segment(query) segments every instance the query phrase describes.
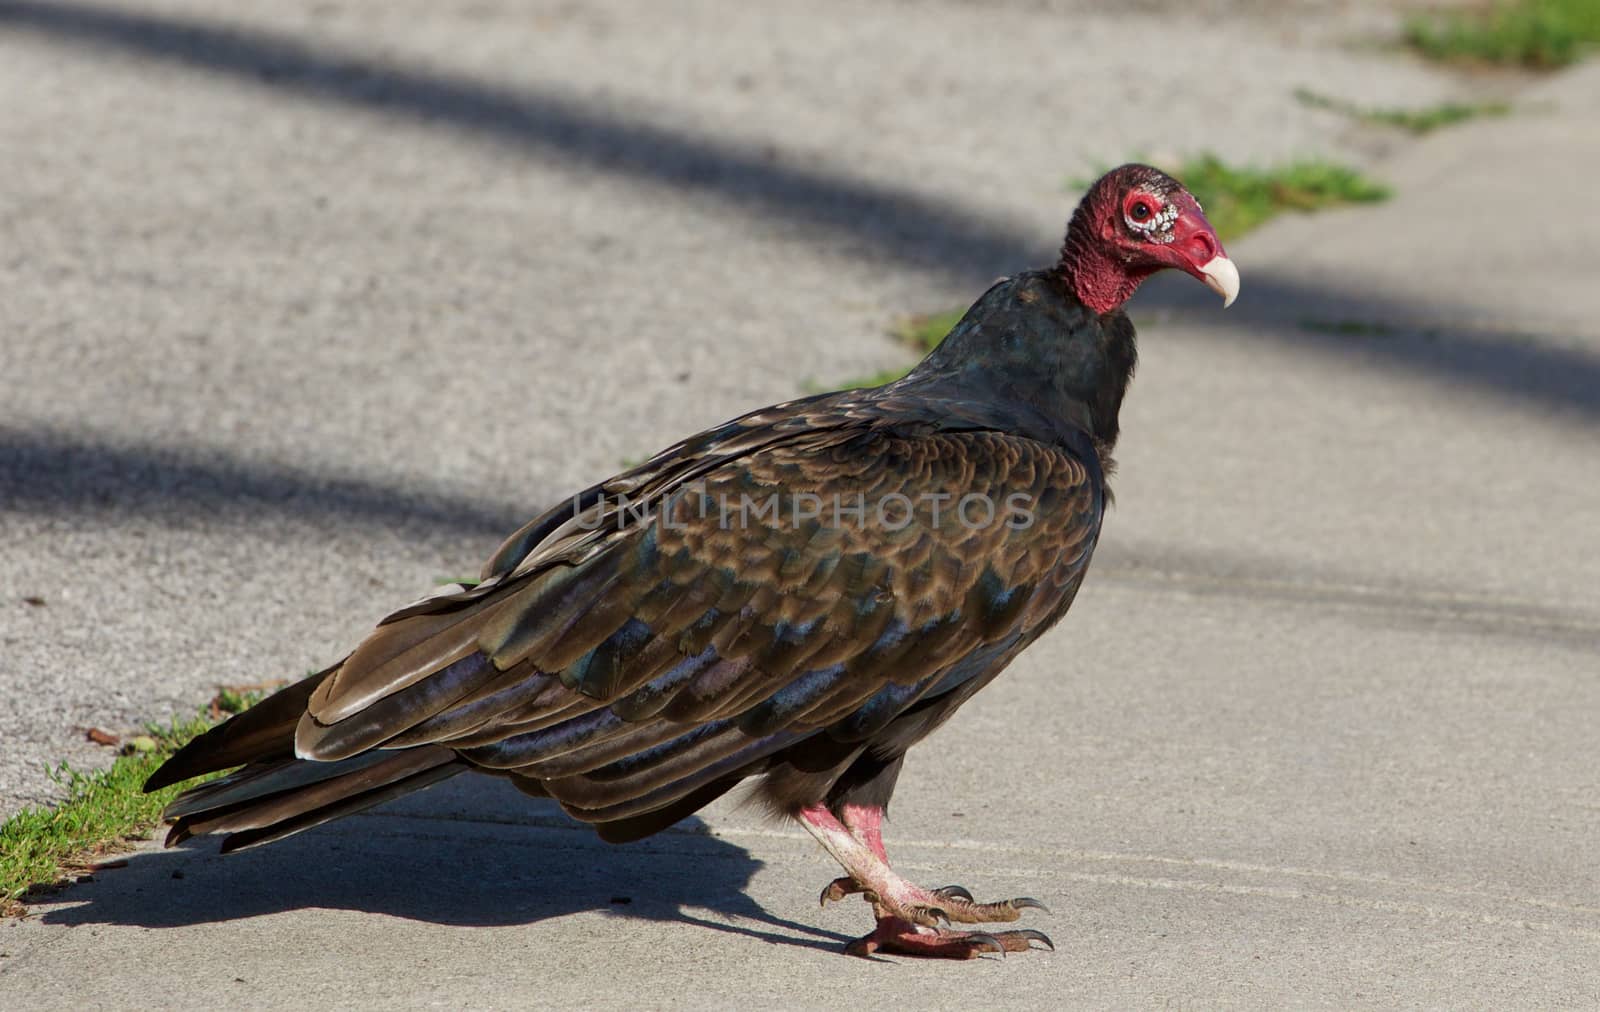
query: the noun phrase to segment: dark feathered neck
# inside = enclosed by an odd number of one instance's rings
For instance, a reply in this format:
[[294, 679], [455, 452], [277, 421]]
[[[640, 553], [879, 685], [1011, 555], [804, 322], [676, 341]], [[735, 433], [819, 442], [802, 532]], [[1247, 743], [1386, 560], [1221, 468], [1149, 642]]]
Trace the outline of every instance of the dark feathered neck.
[[1087, 306], [1067, 287], [1057, 270], [1029, 272], [995, 285], [977, 302], [939, 347], [905, 380], [906, 384], [936, 387], [941, 398], [984, 401], [1002, 412], [1009, 408], [1019, 428], [1040, 424], [1087, 433], [1105, 458], [1117, 440], [1120, 405], [1137, 361], [1133, 326], [1122, 312], [1100, 313]]

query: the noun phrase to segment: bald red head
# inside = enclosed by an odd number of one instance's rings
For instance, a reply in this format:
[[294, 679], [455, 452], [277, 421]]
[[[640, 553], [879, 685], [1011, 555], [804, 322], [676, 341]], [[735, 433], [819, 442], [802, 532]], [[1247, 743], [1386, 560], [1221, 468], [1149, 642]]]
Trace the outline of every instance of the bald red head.
[[1195, 198], [1175, 179], [1149, 166], [1131, 163], [1108, 172], [1090, 188], [1073, 215], [1062, 250], [1059, 269], [1081, 302], [1099, 314], [1119, 308], [1146, 278], [1160, 270], [1174, 267], [1194, 276], [1222, 295], [1227, 306], [1237, 296], [1239, 276]]

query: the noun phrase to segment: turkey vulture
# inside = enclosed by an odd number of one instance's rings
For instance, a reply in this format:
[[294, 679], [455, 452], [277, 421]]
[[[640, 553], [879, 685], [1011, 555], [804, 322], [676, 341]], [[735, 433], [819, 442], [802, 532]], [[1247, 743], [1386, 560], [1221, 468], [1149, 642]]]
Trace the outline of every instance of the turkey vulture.
[[1120, 404], [1135, 363], [1134, 327], [1119, 308], [1147, 276], [1170, 266], [1192, 274], [1232, 303], [1239, 278], [1197, 202], [1176, 180], [1146, 165], [1125, 165], [1100, 178], [1073, 213], [1057, 264], [995, 283], [916, 370], [886, 386], [824, 394], [761, 409], [680, 442], [536, 518], [501, 545], [476, 584], [454, 584], [385, 618], [348, 656], [189, 742], [148, 780], [146, 791], [236, 766], [235, 772], [186, 791], [166, 811], [169, 846], [198, 833], [227, 832], [223, 852], [263, 844], [471, 770], [505, 777], [530, 796], [551, 798], [610, 842], [632, 841], [670, 826], [751, 777], [763, 802], [808, 829], [846, 872], [823, 890], [823, 901], [863, 892], [878, 923], [847, 950], [961, 958], [1050, 944], [1039, 931], [954, 931], [950, 925], [1014, 922], [1033, 899], [978, 903], [964, 888], [922, 889], [890, 868], [880, 823], [908, 749], [941, 724], [1068, 610], [1100, 534]]

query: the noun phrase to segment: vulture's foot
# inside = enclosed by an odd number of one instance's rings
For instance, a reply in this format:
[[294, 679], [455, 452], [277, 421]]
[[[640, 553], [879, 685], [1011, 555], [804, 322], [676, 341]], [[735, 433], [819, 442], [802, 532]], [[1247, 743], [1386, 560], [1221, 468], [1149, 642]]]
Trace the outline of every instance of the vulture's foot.
[[824, 905], [861, 893], [880, 916], [898, 917], [919, 925], [997, 923], [1017, 921], [1024, 909], [1036, 909], [1049, 915], [1049, 907], [1032, 897], [1020, 897], [985, 903], [977, 903], [970, 892], [961, 886], [953, 885], [930, 890], [922, 888], [899, 875], [885, 861], [881, 869], [872, 868], [869, 882], [859, 882], [851, 876], [842, 876], [829, 883], [821, 893], [820, 902]]
[[822, 905], [860, 892], [872, 906], [879, 922], [876, 931], [852, 943], [848, 951], [860, 955], [881, 951], [965, 959], [987, 952], [1026, 951], [1033, 940], [1053, 949], [1049, 939], [1037, 931], [1015, 931], [996, 934], [947, 931], [951, 923], [975, 924], [1017, 921], [1024, 909], [1049, 910], [1039, 901], [1026, 897], [979, 904], [967, 889], [955, 885], [929, 890], [906, 879], [891, 868], [881, 840], [882, 808], [845, 805], [837, 816], [823, 804], [800, 809], [796, 816], [848, 873], [825, 886], [820, 897]]
[[848, 943], [845, 950], [848, 954], [865, 957], [878, 953], [936, 958], [971, 959], [985, 954], [1029, 951], [1035, 942], [1053, 951], [1054, 945], [1044, 933], [1032, 929], [1014, 930], [994, 933], [942, 930], [915, 924], [894, 916], [881, 916], [874, 932]]

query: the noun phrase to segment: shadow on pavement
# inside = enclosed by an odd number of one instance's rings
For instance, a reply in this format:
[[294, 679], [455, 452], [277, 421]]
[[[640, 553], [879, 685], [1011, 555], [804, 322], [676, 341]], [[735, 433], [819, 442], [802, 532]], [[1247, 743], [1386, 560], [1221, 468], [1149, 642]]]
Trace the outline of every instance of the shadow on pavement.
[[[457, 532], [494, 539], [505, 537], [538, 513], [547, 504], [496, 502], [363, 479], [332, 477], [281, 465], [248, 463], [211, 448], [204, 452], [159, 446], [124, 445], [42, 429], [0, 429], [0, 510], [46, 514], [103, 512], [175, 520], [198, 517], [246, 523], [265, 514], [290, 514], [331, 523]], [[1463, 387], [1509, 404], [1593, 426], [1600, 423], [1600, 357], [1526, 332], [1441, 330], [1416, 322], [1416, 309], [1371, 300], [1360, 304], [1361, 315], [1343, 315], [1328, 292], [1296, 291], [1292, 283], [1281, 282], [1260, 296], [1261, 306], [1227, 317], [1226, 338], [1302, 348], [1310, 357], [1371, 359], [1431, 383]], [[1166, 285], [1157, 285], [1132, 308], [1136, 316], [1167, 312], [1190, 316], [1191, 300]], [[1160, 345], [1163, 323], [1142, 323], [1141, 341], [1149, 354]], [[1282, 313], [1297, 305], [1324, 307], [1321, 314], [1285, 321]]]
[[[1173, 318], [1240, 340], [1286, 345], [1321, 357], [1359, 360], [1433, 384], [1487, 394], [1508, 404], [1579, 418], [1587, 424], [1600, 423], [1600, 354], [1575, 346], [1570, 335], [1464, 324], [1462, 314], [1466, 307], [1417, 299], [1397, 299], [1369, 291], [1351, 292], [1261, 270], [1251, 270], [1245, 283], [1248, 296], [1222, 314], [1215, 311], [1215, 298], [1176, 273], [1151, 280], [1128, 306], [1134, 321]], [[1152, 354], [1161, 336], [1162, 323], [1140, 322], [1141, 347]]]
[[[84, 44], [254, 82], [270, 91], [474, 134], [539, 155], [555, 155], [597, 171], [712, 193], [754, 214], [773, 215], [847, 236], [873, 256], [885, 256], [970, 282], [1039, 260], [1046, 229], [1027, 235], [974, 213], [894, 188], [774, 161], [767, 153], [724, 140], [686, 136], [575, 99], [502, 87], [456, 74], [399, 67], [280, 33], [84, 4], [0, 0], [0, 30], [24, 31], [44, 39]], [[157, 517], [297, 515], [321, 519], [503, 536], [535, 514], [534, 504], [502, 504], [231, 459], [223, 453], [101, 442], [42, 429], [0, 431], [0, 507], [36, 513], [107, 511]], [[1317, 356], [1347, 358], [1592, 424], [1600, 423], [1600, 357], [1556, 336], [1452, 328], [1447, 321], [1458, 308], [1333, 289], [1247, 266], [1249, 298], [1224, 317], [1187, 279], [1159, 279], [1133, 303], [1133, 313], [1191, 316], [1232, 339], [1290, 344]], [[1161, 340], [1160, 323], [1144, 327], [1147, 347]]]
[[754, 212], [849, 234], [865, 244], [873, 256], [890, 256], [930, 269], [983, 274], [995, 264], [1019, 264], [1038, 258], [1037, 236], [1023, 237], [949, 204], [866, 181], [781, 163], [770, 150], [704, 137], [692, 137], [570, 97], [504, 87], [459, 74], [400, 66], [275, 31], [88, 4], [0, 0], [0, 29], [21, 30], [252, 82], [269, 90], [412, 122], [465, 132], [538, 155], [553, 155], [596, 171], [689, 190], [707, 191]]
[[[756, 215], [777, 217], [844, 237], [868, 261], [885, 257], [971, 285], [974, 298], [988, 279], [1041, 261], [1056, 241], [1058, 222], [1024, 232], [976, 212], [902, 189], [820, 169], [784, 164], [768, 148], [705, 136], [691, 136], [572, 97], [495, 85], [465, 75], [401, 66], [276, 31], [79, 3], [0, 0], [0, 30], [27, 32], [45, 40], [87, 45], [253, 83], [269, 91], [476, 136], [539, 156], [556, 157], [590, 170], [709, 194]], [[1460, 344], [1445, 339], [1356, 341], [1363, 355], [1431, 381], [1465, 385], [1559, 409], [1575, 408], [1589, 420], [1600, 420], [1600, 355], [1534, 344], [1525, 334], [1481, 332]], [[1340, 311], [1360, 321], [1437, 319], [1462, 307], [1433, 306], [1377, 297], [1366, 291], [1340, 292], [1246, 264], [1248, 303], [1302, 316]], [[1305, 334], [1306, 342], [1337, 354], [1352, 342], [1347, 334]], [[1171, 286], [1155, 286], [1163, 295], [1141, 297], [1142, 308], [1195, 305], [1193, 298], [1170, 298]], [[1221, 326], [1236, 327], [1250, 311], [1244, 302]], [[1264, 337], [1296, 333], [1292, 325], [1261, 332]]]
[[[353, 817], [267, 846], [222, 857], [215, 838], [200, 838], [175, 849], [133, 855], [127, 867], [100, 872], [95, 881], [71, 887], [50, 901], [67, 905], [43, 911], [41, 921], [56, 925], [127, 925], [151, 928], [194, 926], [310, 908], [357, 911], [449, 926], [520, 926], [582, 912], [603, 911], [617, 917], [683, 922], [781, 944], [835, 951], [847, 938], [771, 915], [744, 892], [761, 863], [739, 845], [705, 834], [698, 818], [634, 845], [611, 846], [563, 816], [551, 803], [530, 800], [487, 778], [461, 778], [407, 802], [372, 815]], [[693, 911], [713, 911], [719, 918], [698, 917]]]
[[103, 512], [124, 519], [134, 516], [181, 521], [204, 517], [217, 522], [246, 522], [271, 513], [368, 526], [452, 531], [498, 539], [509, 535], [543, 508], [541, 504], [498, 503], [352, 478], [332, 477], [288, 466], [247, 462], [214, 450], [202, 452], [161, 446], [124, 445], [42, 429], [0, 428], [0, 509], [48, 515]]

